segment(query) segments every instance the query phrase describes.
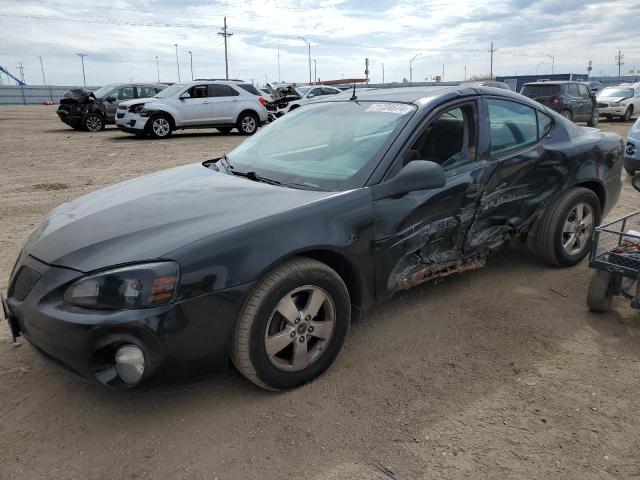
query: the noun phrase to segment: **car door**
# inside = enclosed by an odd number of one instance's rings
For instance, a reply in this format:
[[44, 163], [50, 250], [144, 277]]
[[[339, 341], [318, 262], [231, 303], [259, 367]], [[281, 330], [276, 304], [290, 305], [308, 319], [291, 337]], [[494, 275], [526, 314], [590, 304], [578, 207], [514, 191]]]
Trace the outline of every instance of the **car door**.
[[209, 95], [212, 101], [213, 113], [213, 124], [234, 124], [241, 108], [241, 98], [240, 93], [230, 86], [221, 84], [209, 84]]
[[550, 116], [524, 103], [497, 97], [485, 97], [483, 103], [486, 113], [483, 118], [488, 124], [490, 142], [485, 183], [476, 218], [470, 230], [464, 249], [468, 253], [489, 244], [498, 245], [529, 226], [540, 208], [561, 189], [569, 173], [568, 168], [561, 154], [544, 147], [553, 133], [554, 121]]
[[583, 118], [587, 121], [591, 119], [593, 110], [596, 106], [595, 100], [592, 96], [587, 86], [583, 84], [577, 84], [580, 97], [582, 101], [582, 112]]
[[578, 86], [577, 84], [571, 83], [567, 85], [567, 94], [569, 98], [570, 103], [570, 107], [573, 117], [573, 121], [580, 121], [584, 119], [584, 111], [583, 100], [579, 93]]
[[192, 86], [180, 95], [177, 107], [181, 126], [187, 126], [204, 125], [212, 123], [213, 119], [213, 108], [210, 96], [209, 98], [208, 86], [205, 84]]
[[122, 87], [109, 94], [106, 98], [107, 100], [103, 102], [105, 110], [107, 121], [111, 122], [115, 121], [115, 116], [118, 105], [122, 102], [130, 100], [135, 98], [135, 92], [133, 86], [128, 86], [126, 87]]
[[413, 160], [427, 160], [442, 164], [446, 174], [446, 185], [440, 189], [415, 191], [397, 198], [386, 198], [374, 200], [375, 235], [376, 291], [381, 295], [408, 288], [452, 269], [465, 268], [473, 263], [473, 259], [464, 258], [463, 249], [465, 236], [474, 218], [482, 187], [486, 161], [479, 152], [478, 143], [485, 135], [479, 135], [479, 97], [472, 98], [445, 105], [431, 113], [420, 128], [414, 133], [399, 156], [387, 177], [391, 178], [407, 163]]

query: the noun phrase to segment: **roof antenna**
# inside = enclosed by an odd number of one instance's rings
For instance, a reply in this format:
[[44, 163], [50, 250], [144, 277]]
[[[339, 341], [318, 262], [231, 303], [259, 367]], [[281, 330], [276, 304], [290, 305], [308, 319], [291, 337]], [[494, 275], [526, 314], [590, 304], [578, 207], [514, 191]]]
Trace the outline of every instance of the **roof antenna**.
[[356, 91], [356, 85], [354, 82], [353, 87], [353, 93], [351, 98], [349, 99], [352, 100], [357, 100]]

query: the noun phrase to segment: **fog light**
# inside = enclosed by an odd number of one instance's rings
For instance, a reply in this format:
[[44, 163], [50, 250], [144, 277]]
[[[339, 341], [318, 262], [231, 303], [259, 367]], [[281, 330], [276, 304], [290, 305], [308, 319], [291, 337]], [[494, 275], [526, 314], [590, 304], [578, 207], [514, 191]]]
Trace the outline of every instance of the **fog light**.
[[134, 385], [139, 382], [144, 372], [145, 364], [143, 353], [139, 347], [129, 344], [121, 347], [116, 351], [115, 358], [115, 365], [116, 371], [121, 379], [127, 384]]

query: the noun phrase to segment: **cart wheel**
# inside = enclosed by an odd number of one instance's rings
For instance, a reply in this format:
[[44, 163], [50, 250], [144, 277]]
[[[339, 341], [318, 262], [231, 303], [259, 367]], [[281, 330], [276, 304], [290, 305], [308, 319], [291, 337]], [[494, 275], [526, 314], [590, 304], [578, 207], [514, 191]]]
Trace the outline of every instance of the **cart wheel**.
[[621, 280], [621, 294], [627, 299], [631, 300], [635, 297], [636, 291], [636, 280], [626, 277]]
[[611, 287], [614, 281], [614, 275], [606, 271], [598, 270], [593, 275], [590, 282], [587, 295], [587, 305], [591, 311], [599, 313], [606, 313], [610, 308], [614, 294]]

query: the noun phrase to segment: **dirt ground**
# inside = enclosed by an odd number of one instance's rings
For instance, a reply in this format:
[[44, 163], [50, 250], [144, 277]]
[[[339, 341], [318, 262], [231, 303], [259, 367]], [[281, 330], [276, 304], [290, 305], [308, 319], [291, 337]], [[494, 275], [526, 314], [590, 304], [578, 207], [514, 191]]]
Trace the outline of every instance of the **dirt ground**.
[[[482, 269], [418, 287], [369, 311], [351, 330], [345, 347], [333, 367], [314, 383], [290, 392], [275, 394], [259, 390], [232, 370], [121, 393], [82, 383], [44, 365], [24, 341], [12, 346], [5, 323], [0, 324], [0, 479], [299, 479], [389, 479], [378, 467], [384, 466], [399, 479], [467, 478], [570, 479], [640, 478], [640, 317], [620, 298], [609, 315], [594, 315], [586, 309], [585, 294], [590, 272], [585, 262], [571, 269], [554, 269], [541, 264], [519, 249], [511, 248]], [[131, 177], [216, 156], [229, 150], [244, 138], [237, 135], [223, 136], [213, 130], [179, 133], [167, 141], [142, 140], [112, 128], [96, 134], [73, 131], [57, 120], [54, 107], [0, 107], [0, 291], [6, 292], [10, 269], [27, 235], [54, 206], [82, 194]], [[625, 174], [623, 194], [611, 218], [640, 208], [640, 199]], [[611, 122], [600, 126], [626, 136], [631, 123]]]

